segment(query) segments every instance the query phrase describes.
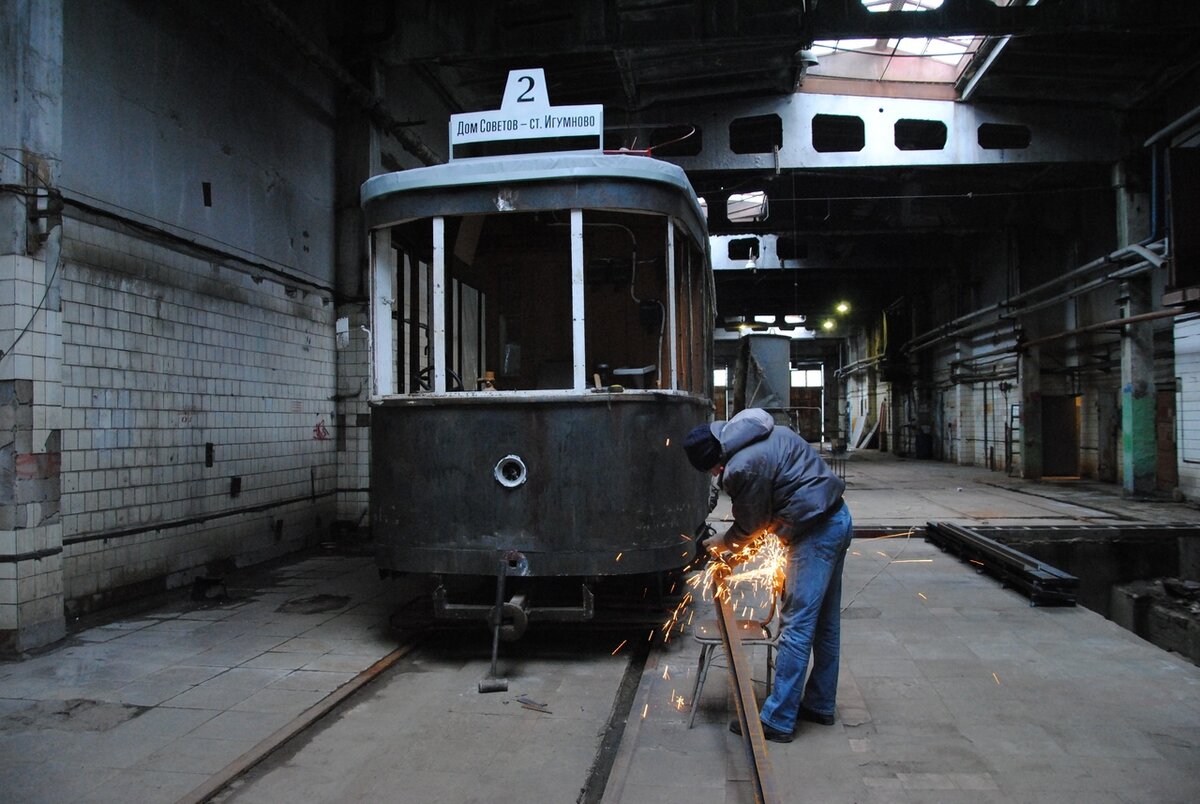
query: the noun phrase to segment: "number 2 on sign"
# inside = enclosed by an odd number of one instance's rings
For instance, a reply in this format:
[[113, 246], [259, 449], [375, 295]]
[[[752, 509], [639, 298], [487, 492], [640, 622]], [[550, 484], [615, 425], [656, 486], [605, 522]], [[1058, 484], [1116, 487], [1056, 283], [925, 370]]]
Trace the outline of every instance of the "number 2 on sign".
[[518, 77], [518, 81], [526, 84], [526, 88], [517, 98], [517, 102], [532, 102], [536, 99], [532, 95], [535, 84], [533, 77], [529, 75], [522, 75]]

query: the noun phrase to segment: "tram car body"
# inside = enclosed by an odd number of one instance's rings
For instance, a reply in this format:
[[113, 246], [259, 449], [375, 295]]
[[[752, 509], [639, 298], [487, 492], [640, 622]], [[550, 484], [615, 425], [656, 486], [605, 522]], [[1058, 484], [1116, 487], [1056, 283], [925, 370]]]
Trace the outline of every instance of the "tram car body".
[[[363, 185], [362, 202], [371, 245], [370, 525], [382, 574], [425, 574], [438, 579], [434, 611], [444, 617], [479, 615], [491, 609], [455, 599], [507, 572], [523, 618], [587, 619], [591, 612], [591, 586], [610, 577], [662, 574], [685, 566], [695, 556], [692, 535], [708, 511], [708, 478], [690, 466], [681, 447], [688, 429], [711, 418], [713, 287], [705, 218], [686, 176], [679, 167], [644, 156], [562, 153], [469, 159], [374, 177]], [[577, 592], [574, 608], [538, 590], [565, 579]]]

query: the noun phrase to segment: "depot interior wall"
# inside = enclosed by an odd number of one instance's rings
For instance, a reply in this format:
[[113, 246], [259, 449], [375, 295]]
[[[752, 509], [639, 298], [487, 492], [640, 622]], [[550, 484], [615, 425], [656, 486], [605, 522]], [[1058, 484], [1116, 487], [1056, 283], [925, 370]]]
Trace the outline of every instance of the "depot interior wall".
[[291, 48], [229, 14], [206, 16], [204, 5], [102, 1], [64, 5], [62, 185], [66, 203], [60, 282], [62, 317], [62, 520], [64, 594], [69, 609], [79, 610], [118, 595], [190, 582], [192, 577], [295, 549], [319, 537], [335, 516], [336, 454], [333, 252], [334, 89]]
[[336, 476], [333, 429], [334, 356], [330, 299], [252, 274], [182, 247], [142, 237], [104, 218], [67, 218], [62, 272], [63, 344], [62, 520], [64, 555], [64, 593], [69, 611], [83, 610], [114, 596], [188, 583], [198, 574], [221, 574], [227, 567], [255, 562], [314, 543], [333, 520]]
[[[1111, 282], [1095, 290], [1031, 311], [1004, 318], [982, 315], [978, 326], [922, 349], [912, 361], [914, 385], [901, 391], [907, 397], [904, 427], [930, 427], [935, 458], [1020, 473], [1018, 356], [1015, 324], [1029, 340], [1121, 317], [1120, 282]], [[1062, 276], [1089, 261], [1108, 254], [1116, 247], [1114, 201], [1099, 190], [1086, 196], [1075, 210], [1062, 211], [1052, 202], [1024, 206], [1004, 225], [978, 235], [964, 252], [954, 257], [948, 270], [926, 271], [926, 291], [919, 301], [925, 311], [936, 311], [936, 320], [922, 321], [917, 331], [945, 323]], [[1121, 369], [1120, 342], [1109, 332], [1065, 336], [1041, 348], [1041, 395], [1078, 398], [1078, 475], [1120, 482], [1121, 452], [1119, 405]], [[1151, 283], [1153, 296], [1161, 293], [1165, 271], [1153, 268], [1141, 279]], [[927, 422], [915, 415], [925, 399], [931, 414]], [[1062, 283], [1053, 293], [1071, 290], [1085, 280]], [[1160, 337], [1158, 351], [1169, 359], [1171, 345]], [[1159, 375], [1170, 360], [1155, 361]], [[922, 310], [914, 310], [914, 320], [922, 318]]]
[[333, 282], [334, 87], [293, 46], [277, 37], [250, 12], [209, 14], [205, 4], [124, 2], [116, 0], [64, 4], [64, 94], [62, 184], [65, 191], [117, 213], [170, 227], [187, 236], [327, 286]]

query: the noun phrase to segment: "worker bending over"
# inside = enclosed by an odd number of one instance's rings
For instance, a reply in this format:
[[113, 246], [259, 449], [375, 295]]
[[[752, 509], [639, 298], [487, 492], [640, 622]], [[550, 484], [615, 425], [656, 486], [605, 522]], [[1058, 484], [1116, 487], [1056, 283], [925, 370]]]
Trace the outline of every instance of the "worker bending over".
[[[845, 485], [806, 441], [787, 427], [776, 426], [769, 412], [749, 407], [728, 420], [694, 427], [685, 439], [684, 448], [693, 467], [716, 476], [732, 502], [733, 523], [724, 534], [704, 540], [701, 546], [714, 556], [742, 546], [765, 531], [775, 533], [788, 549], [786, 583], [780, 607], [781, 626], [774, 686], [760, 713], [765, 738], [777, 742], [791, 742], [798, 718], [825, 725], [833, 724], [839, 668], [841, 576], [853, 529], [850, 513], [842, 498]], [[740, 725], [735, 718], [729, 728], [740, 735]], [[805, 683], [810, 654], [814, 666]]]

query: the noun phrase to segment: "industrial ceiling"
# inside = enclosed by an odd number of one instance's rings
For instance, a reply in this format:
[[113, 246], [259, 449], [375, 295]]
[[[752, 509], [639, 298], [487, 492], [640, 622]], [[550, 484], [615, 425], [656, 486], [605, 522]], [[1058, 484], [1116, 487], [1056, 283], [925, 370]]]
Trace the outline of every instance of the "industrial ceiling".
[[[645, 148], [676, 112], [685, 132], [690, 109], [774, 98], [818, 106], [832, 95], [931, 98], [1073, 116], [1100, 111], [1114, 115], [1130, 154], [1149, 136], [1196, 106], [1200, 49], [1200, 16], [1191, 3], [1139, 0], [819, 0], [786, 3], [767, 0], [519, 0], [445, 3], [431, 0], [378, 0], [346, 13], [335, 3], [328, 12], [340, 58], [351, 62], [365, 52], [386, 70], [415, 71], [455, 112], [496, 108], [509, 69], [543, 67], [554, 104], [604, 103], [610, 147]], [[1022, 164], [847, 166], [823, 170], [796, 164], [765, 169], [688, 168], [693, 184], [712, 210], [731, 193], [762, 189], [769, 196], [769, 218], [742, 224], [709, 215], [712, 233], [784, 236], [807, 256], [802, 268], [768, 271], [750, 269], [718, 271], [718, 303], [722, 317], [796, 313], [815, 317], [840, 298], [854, 297], [856, 311], [871, 317], [902, 296], [918, 293], [929, 269], [945, 266], [947, 253], [969, 250], [1028, 215], [1065, 205], [1063, 192], [1112, 195], [1112, 160], [1053, 159]], [[950, 63], [959, 44], [964, 50], [949, 82], [873, 80], [835, 74], [847, 64], [874, 75], [923, 76], [911, 67], [924, 51]]]

